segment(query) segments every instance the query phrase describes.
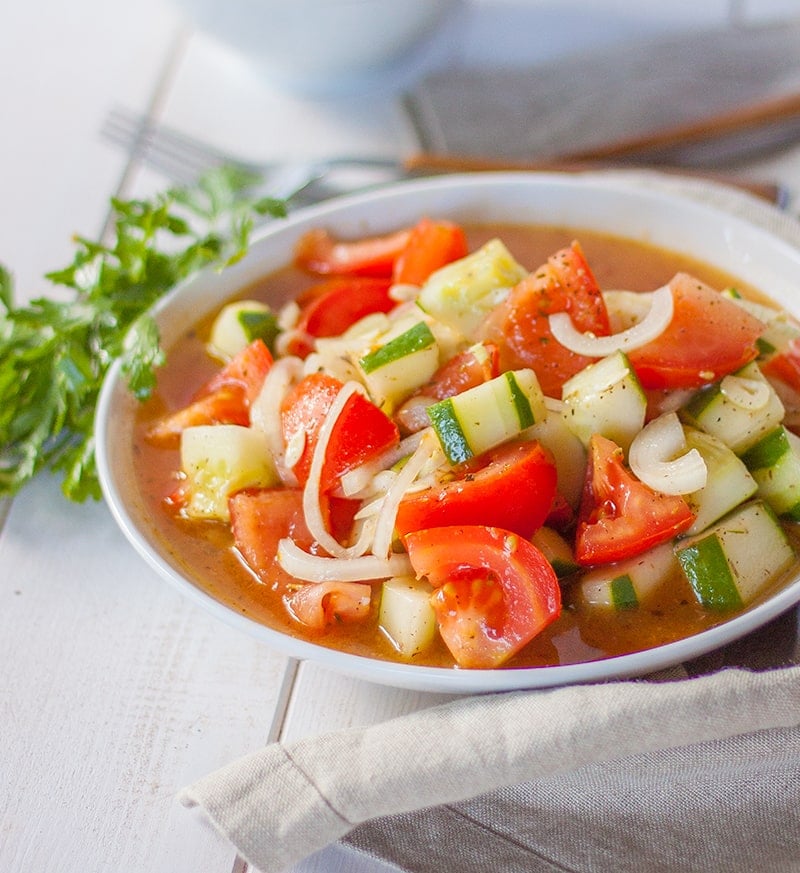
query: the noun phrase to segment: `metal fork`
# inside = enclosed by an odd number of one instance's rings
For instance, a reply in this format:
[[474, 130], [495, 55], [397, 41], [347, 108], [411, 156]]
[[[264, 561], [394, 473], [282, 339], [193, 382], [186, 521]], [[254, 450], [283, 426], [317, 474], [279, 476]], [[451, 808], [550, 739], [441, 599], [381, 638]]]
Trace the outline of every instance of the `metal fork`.
[[232, 166], [247, 172], [260, 180], [256, 187], [259, 193], [298, 203], [317, 202], [347, 191], [406, 178], [408, 174], [401, 161], [375, 156], [341, 156], [303, 161], [251, 162], [227, 153], [191, 136], [120, 108], [113, 108], [105, 119], [100, 131], [102, 137], [113, 144], [122, 147], [145, 164], [177, 184], [191, 184], [208, 168], [225, 165]]
[[[193, 137], [126, 110], [115, 107], [107, 116], [101, 128], [101, 136], [110, 142], [125, 149], [132, 155], [178, 184], [192, 184], [205, 169], [221, 165], [230, 165], [251, 173], [261, 180], [255, 192], [289, 201], [294, 206], [310, 205], [337, 195], [411, 177], [452, 172], [506, 170], [539, 170], [572, 172], [608, 168], [614, 164], [572, 160], [512, 161], [455, 155], [419, 154], [402, 160], [373, 156], [344, 156], [306, 161], [285, 161], [258, 163], [247, 161], [218, 149]], [[787, 209], [789, 202], [789, 193], [780, 185], [718, 173], [680, 168], [679, 173], [733, 184]]]

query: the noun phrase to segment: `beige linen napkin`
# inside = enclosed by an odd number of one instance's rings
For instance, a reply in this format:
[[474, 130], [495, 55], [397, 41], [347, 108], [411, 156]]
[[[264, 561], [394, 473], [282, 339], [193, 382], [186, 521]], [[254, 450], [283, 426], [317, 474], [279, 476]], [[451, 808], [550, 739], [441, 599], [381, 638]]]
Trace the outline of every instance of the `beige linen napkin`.
[[[800, 871], [800, 655], [796, 608], [743, 641], [663, 676], [573, 687], [469, 697], [369, 727], [343, 730], [290, 743], [274, 743], [196, 782], [179, 794], [185, 806], [198, 806], [247, 861], [266, 873], [276, 873], [343, 836], [350, 846], [415, 873], [492, 870], [501, 873], [704, 871]], [[706, 200], [746, 216], [800, 245], [800, 226], [793, 219], [744, 194], [703, 182], [620, 172], [596, 177], [612, 186], [620, 176]]]

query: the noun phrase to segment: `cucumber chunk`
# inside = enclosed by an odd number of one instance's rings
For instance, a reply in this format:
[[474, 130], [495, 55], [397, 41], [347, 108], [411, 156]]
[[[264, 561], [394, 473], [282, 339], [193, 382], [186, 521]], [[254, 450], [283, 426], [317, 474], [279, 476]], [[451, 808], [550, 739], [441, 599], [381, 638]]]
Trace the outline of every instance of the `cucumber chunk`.
[[437, 624], [435, 614], [430, 599], [433, 589], [428, 583], [410, 576], [388, 578], [382, 585], [379, 613], [379, 626], [397, 651], [405, 657], [412, 657], [430, 646], [435, 637]]
[[563, 404], [554, 398], [545, 397], [546, 415], [525, 432], [525, 437], [537, 440], [552, 453], [556, 465], [559, 491], [573, 509], [577, 509], [580, 502], [584, 487], [587, 452], [583, 443], [568, 427], [562, 414]]
[[784, 407], [774, 389], [762, 373], [756, 362], [751, 362], [733, 375], [752, 387], [754, 397], [756, 391], [763, 393], [766, 399], [764, 403], [755, 407], [750, 407], [745, 403], [736, 402], [726, 390], [726, 378], [693, 396], [680, 413], [684, 421], [720, 439], [739, 456], [781, 423], [784, 416]]
[[398, 335], [391, 338], [381, 345], [360, 357], [358, 362], [367, 388], [374, 402], [385, 410], [390, 410], [433, 376], [439, 364], [439, 348], [430, 327], [421, 320]]
[[614, 441], [627, 452], [634, 437], [644, 426], [647, 403], [647, 399], [639, 381], [626, 355], [620, 350], [590, 365], [565, 382], [562, 391], [564, 406], [564, 418], [569, 428], [587, 445], [592, 435], [598, 433]]
[[473, 387], [455, 396], [435, 403], [428, 407], [427, 412], [448, 461], [452, 464], [463, 462], [519, 435], [546, 415], [545, 401], [535, 373], [528, 368], [504, 373], [487, 382]]
[[758, 487], [755, 480], [742, 460], [718, 438], [686, 425], [684, 431], [688, 449], [697, 449], [707, 466], [707, 481], [704, 487], [683, 497], [697, 516], [692, 525], [687, 531], [687, 535], [694, 535], [704, 530], [737, 506], [754, 496]]
[[212, 326], [209, 337], [208, 350], [213, 356], [228, 361], [256, 339], [262, 339], [271, 349], [279, 330], [276, 316], [267, 305], [255, 300], [243, 300], [228, 304], [221, 309]]
[[758, 498], [738, 508], [705, 532], [681, 542], [676, 548], [676, 556], [699, 602], [708, 609], [724, 611], [740, 608], [750, 603], [793, 564], [796, 558], [795, 551], [775, 515], [766, 503]]
[[643, 603], [677, 571], [679, 566], [671, 543], [664, 543], [639, 556], [593, 569], [583, 574], [579, 584], [580, 597], [587, 605], [617, 610], [635, 609]]
[[238, 425], [219, 424], [188, 427], [182, 432], [180, 449], [182, 470], [187, 477], [189, 488], [189, 500], [186, 507], [187, 514], [192, 517], [229, 521], [228, 499], [233, 493], [248, 487], [273, 487], [281, 483], [267, 446], [266, 438], [262, 431]]
[[742, 458], [757, 484], [759, 494], [779, 516], [795, 521], [800, 521], [800, 439], [782, 424], [764, 437], [744, 454]]
[[507, 294], [510, 289], [529, 274], [518, 262], [499, 239], [492, 239], [475, 252], [436, 271], [429, 277], [421, 289], [416, 302], [423, 311], [457, 330], [465, 336], [470, 336], [483, 319]]
[[531, 542], [542, 552], [559, 578], [569, 576], [578, 570], [579, 566], [575, 560], [572, 548], [568, 541], [552, 528], [544, 526], [536, 531], [531, 538]]

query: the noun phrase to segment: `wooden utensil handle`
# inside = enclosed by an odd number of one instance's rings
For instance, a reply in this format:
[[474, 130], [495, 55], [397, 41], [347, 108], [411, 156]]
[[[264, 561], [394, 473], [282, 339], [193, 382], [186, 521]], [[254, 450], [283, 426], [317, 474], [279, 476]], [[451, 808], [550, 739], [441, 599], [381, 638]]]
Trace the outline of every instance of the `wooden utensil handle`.
[[[575, 173], [607, 169], [620, 169], [620, 165], [607, 162], [584, 160], [555, 160], [525, 161], [499, 160], [477, 156], [463, 156], [429, 153], [419, 153], [406, 159], [403, 164], [408, 172], [419, 175], [442, 173], [469, 172], [531, 171]], [[773, 203], [781, 203], [784, 195], [784, 189], [776, 183], [746, 179], [720, 172], [710, 172], [676, 168], [639, 166], [638, 169], [650, 169], [659, 172], [709, 180], [739, 188]], [[625, 164], [624, 169], [637, 169], [634, 165]]]

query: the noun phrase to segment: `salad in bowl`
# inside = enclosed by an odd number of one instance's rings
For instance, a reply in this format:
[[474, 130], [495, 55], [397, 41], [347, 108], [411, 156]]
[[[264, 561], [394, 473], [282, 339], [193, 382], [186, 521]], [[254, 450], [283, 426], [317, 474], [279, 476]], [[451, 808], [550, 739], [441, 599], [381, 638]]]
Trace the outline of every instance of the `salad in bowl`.
[[[423, 181], [317, 208], [270, 228], [242, 265], [181, 287], [159, 312], [168, 357], [153, 398], [141, 405], [126, 397], [120, 375], [112, 374], [101, 401], [100, 464], [106, 494], [125, 531], [155, 567], [215, 611], [288, 650], [382, 682], [454, 690], [524, 687], [644, 672], [708, 650], [757, 626], [799, 600], [795, 524], [800, 517], [800, 441], [794, 432], [800, 400], [799, 324], [779, 299], [798, 257], [787, 245], [712, 209], [636, 189], [542, 175]], [[774, 257], [762, 274], [752, 260], [758, 247], [787, 261], [781, 284], [766, 288], [759, 280], [781, 270]], [[744, 270], [730, 251], [731, 224], [751, 241]], [[689, 245], [681, 238], [690, 222], [727, 222]], [[594, 204], [591, 220], [580, 204]]]

